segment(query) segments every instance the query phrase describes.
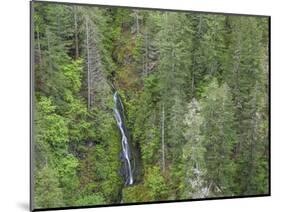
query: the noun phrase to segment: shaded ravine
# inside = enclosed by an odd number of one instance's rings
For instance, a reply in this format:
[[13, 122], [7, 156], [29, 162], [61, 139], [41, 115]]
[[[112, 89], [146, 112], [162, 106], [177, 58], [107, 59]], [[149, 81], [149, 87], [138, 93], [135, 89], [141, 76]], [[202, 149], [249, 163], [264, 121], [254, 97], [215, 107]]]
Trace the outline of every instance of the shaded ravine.
[[119, 129], [121, 134], [121, 144], [122, 148], [121, 155], [121, 160], [123, 163], [123, 167], [122, 174], [124, 175], [125, 181], [125, 186], [130, 185], [132, 185], [134, 182], [132, 171], [131, 160], [131, 152], [130, 147], [128, 141], [128, 133], [125, 125], [124, 118], [124, 108], [121, 100], [117, 92], [115, 92], [113, 96], [114, 100], [114, 110], [113, 108], [115, 118]]

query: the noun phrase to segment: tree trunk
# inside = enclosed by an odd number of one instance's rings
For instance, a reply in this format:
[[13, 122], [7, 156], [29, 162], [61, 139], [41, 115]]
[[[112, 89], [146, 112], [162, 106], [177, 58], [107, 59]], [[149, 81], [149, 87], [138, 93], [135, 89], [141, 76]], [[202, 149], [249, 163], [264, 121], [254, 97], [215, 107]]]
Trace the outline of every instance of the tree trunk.
[[164, 174], [165, 170], [165, 113], [164, 102], [162, 105], [162, 125], [161, 123], [162, 127], [161, 137], [162, 143], [162, 171]]
[[135, 10], [135, 14], [136, 26], [137, 36], [139, 33], [139, 19], [138, 12], [139, 11]]
[[194, 96], [194, 86], [195, 88], [194, 81], [194, 72], [192, 72], [192, 86], [191, 93], [192, 99]]
[[42, 63], [41, 55], [41, 51], [40, 38], [40, 34], [38, 30], [37, 33], [37, 38], [38, 52], [38, 57], [39, 69], [41, 72], [41, 61]]
[[145, 36], [144, 34], [145, 38], [145, 72], [144, 72], [146, 77], [147, 73], [148, 73], [148, 42], [147, 27], [145, 30]]
[[90, 81], [91, 83], [90, 74], [90, 58], [89, 41], [89, 33], [88, 20], [86, 17], [86, 35], [87, 51], [87, 75], [88, 91], [88, 110], [90, 109], [91, 105], [91, 85]]
[[74, 6], [74, 17], [75, 33], [75, 58], [78, 59], [79, 57], [79, 51], [78, 38], [78, 34], [77, 19], [77, 6]]
[[46, 32], [47, 39], [48, 51], [49, 62], [48, 60], [49, 64], [49, 69], [52, 73], [52, 63], [51, 54], [52, 56], [51, 49], [50, 38], [50, 34], [48, 33], [50, 33], [48, 29]]

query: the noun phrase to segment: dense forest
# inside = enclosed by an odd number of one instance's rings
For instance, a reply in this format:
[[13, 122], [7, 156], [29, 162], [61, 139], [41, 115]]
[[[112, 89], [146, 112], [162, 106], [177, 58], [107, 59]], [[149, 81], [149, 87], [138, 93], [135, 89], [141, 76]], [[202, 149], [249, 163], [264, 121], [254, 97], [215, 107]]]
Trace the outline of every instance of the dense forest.
[[269, 170], [268, 63], [268, 17], [241, 16], [183, 12], [174, 12], [107, 7], [99, 7], [77, 5], [33, 2], [33, 31], [34, 111], [34, 200], [35, 208], [61, 207], [175, 200], [267, 194], [269, 189]]

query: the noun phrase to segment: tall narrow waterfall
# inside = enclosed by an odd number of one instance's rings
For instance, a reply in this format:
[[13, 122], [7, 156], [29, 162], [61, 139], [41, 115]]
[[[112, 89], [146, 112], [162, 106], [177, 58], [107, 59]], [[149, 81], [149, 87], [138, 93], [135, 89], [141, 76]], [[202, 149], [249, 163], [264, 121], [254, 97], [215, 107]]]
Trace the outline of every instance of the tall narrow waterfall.
[[118, 127], [120, 131], [122, 137], [121, 142], [122, 147], [121, 158], [122, 162], [123, 160], [124, 165], [125, 185], [129, 185], [133, 184], [133, 178], [131, 164], [130, 158], [131, 160], [131, 155], [130, 148], [128, 142], [128, 136], [126, 128], [124, 121], [124, 108], [121, 100], [116, 91], [114, 94], [114, 101], [115, 105], [113, 110], [114, 110], [115, 119], [116, 119]]

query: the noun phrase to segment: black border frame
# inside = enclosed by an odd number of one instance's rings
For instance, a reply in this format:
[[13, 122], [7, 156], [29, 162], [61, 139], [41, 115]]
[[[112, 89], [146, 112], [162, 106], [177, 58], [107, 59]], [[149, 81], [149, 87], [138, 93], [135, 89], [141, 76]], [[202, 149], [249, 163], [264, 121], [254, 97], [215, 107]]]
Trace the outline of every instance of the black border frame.
[[[30, 0], [29, 4], [30, 22], [30, 35], [29, 37], [30, 47], [29, 51], [30, 55], [30, 62], [29, 66], [30, 72], [30, 86], [29, 90], [30, 100], [30, 106], [29, 110], [30, 116], [29, 124], [30, 128], [29, 136], [30, 140], [29, 145], [30, 152], [29, 159], [30, 167], [29, 174], [30, 182], [29, 208], [31, 212], [36, 211], [51, 211], [56, 210], [79, 209], [95, 208], [106, 207], [123, 206], [142, 205], [154, 204], [171, 203], [190, 202], [212, 200], [237, 199], [243, 198], [264, 197], [271, 197], [271, 15], [244, 14], [219, 12], [185, 10], [171, 9], [157, 8], [137, 7], [117, 5], [95, 4], [84, 3], [62, 2], [53, 1], [35, 0]], [[249, 195], [237, 196], [228, 196], [208, 198], [189, 199], [183, 200], [167, 200], [161, 201], [141, 202], [133, 203], [111, 204], [94, 205], [80, 206], [58, 207], [50, 208], [34, 208], [34, 204], [33, 200], [34, 196], [34, 177], [33, 172], [34, 168], [33, 163], [33, 155], [34, 139], [33, 134], [34, 130], [33, 126], [34, 120], [34, 100], [33, 102], [34, 94], [34, 71], [33, 66], [34, 62], [33, 55], [33, 25], [33, 13], [34, 13], [32, 5], [35, 2], [50, 4], [76, 5], [83, 6], [87, 6], [109, 8], [115, 8], [136, 9], [158, 11], [181, 12], [186, 12], [204, 14], [208, 14], [230, 16], [237, 16], [260, 17], [268, 19], [268, 142], [268, 156], [269, 154], [268, 163], [268, 193], [264, 194]]]

